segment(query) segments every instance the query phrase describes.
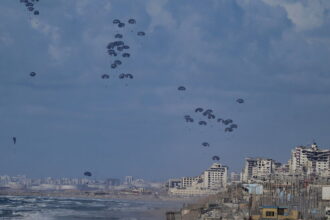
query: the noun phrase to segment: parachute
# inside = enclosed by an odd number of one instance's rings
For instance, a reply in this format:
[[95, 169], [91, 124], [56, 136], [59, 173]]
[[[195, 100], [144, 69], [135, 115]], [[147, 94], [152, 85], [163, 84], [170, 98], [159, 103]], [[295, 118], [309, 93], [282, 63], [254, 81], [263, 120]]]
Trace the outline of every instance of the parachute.
[[119, 23], [118, 26], [120, 28], [124, 27], [125, 25], [125, 23]]
[[217, 122], [219, 122], [219, 123], [223, 121], [223, 119], [219, 118], [218, 117]]
[[119, 79], [121, 79], [125, 78], [125, 74], [124, 73], [120, 73], [122, 74], [119, 74]]
[[140, 31], [136, 34], [139, 36], [145, 36], [145, 32], [141, 31]]
[[119, 39], [123, 38], [123, 35], [121, 34], [117, 34], [116, 33], [115, 38], [121, 38]]
[[120, 20], [118, 19], [114, 19], [113, 22], [113, 24], [119, 24], [120, 22]]
[[122, 63], [120, 60], [116, 60], [115, 59], [114, 64], [119, 65], [123, 64]]
[[215, 119], [215, 115], [211, 114], [209, 114], [208, 117], [208, 119]]
[[237, 129], [235, 128], [238, 128], [237, 124], [232, 124], [231, 123], [230, 128], [234, 129], [233, 128]]
[[36, 75], [36, 73], [35, 72], [31, 72], [30, 75], [31, 77], [35, 77]]
[[37, 10], [35, 10], [34, 13], [34, 15], [39, 15], [39, 11]]
[[84, 171], [84, 176], [86, 176], [91, 177], [92, 175], [92, 173], [88, 171], [86, 171], [85, 173]]
[[240, 104], [244, 103], [244, 99], [240, 98], [239, 98], [235, 101]]
[[183, 86], [179, 86], [178, 89], [180, 91], [185, 91], [187, 89]]
[[203, 112], [203, 108], [199, 108], [201, 107], [197, 108], [196, 107], [195, 112]]
[[125, 74], [125, 77], [131, 79], [133, 79], [134, 78], [132, 74]]
[[213, 155], [212, 160], [216, 161], [214, 160], [219, 161], [220, 159], [220, 157], [218, 156], [214, 156]]
[[130, 55], [129, 53], [123, 53], [122, 56], [123, 57], [127, 58], [131, 56]]
[[111, 68], [113, 68], [113, 69], [117, 67], [117, 66], [114, 62], [112, 65], [111, 63]]
[[228, 125], [231, 123], [233, 123], [233, 120], [231, 119], [225, 119], [227, 120], [222, 120], [223, 124]]
[[135, 24], [136, 22], [136, 20], [134, 19], [129, 19], [128, 22], [130, 24]]
[[184, 117], [186, 121], [186, 122], [190, 122], [190, 123], [194, 122], [194, 121], [193, 117], [192, 119], [190, 115], [185, 115]]
[[230, 127], [226, 127], [225, 130], [225, 132], [232, 132], [233, 130], [234, 129]]
[[203, 125], [206, 126], [207, 124], [207, 122], [203, 121], [199, 121], [199, 125]]
[[211, 146], [210, 145], [208, 142], [204, 142], [203, 141], [202, 146], [207, 147]]
[[11, 138], [13, 139], [13, 143], [16, 144], [16, 137]]
[[108, 74], [104, 74], [100, 77], [103, 79], [109, 79], [109, 75]]

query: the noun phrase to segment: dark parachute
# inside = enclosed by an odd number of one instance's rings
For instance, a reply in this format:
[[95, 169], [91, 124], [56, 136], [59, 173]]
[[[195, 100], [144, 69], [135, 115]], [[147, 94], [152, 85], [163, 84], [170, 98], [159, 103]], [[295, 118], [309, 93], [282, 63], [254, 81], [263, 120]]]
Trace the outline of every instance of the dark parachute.
[[197, 108], [196, 107], [195, 112], [203, 112], [203, 108], [199, 108], [201, 107]]
[[115, 38], [121, 38], [119, 39], [123, 38], [123, 35], [121, 34], [117, 34], [116, 33]]
[[119, 75], [119, 79], [121, 79], [125, 78], [125, 75], [127, 74], [122, 73], [120, 74]]
[[214, 156], [213, 155], [212, 160], [217, 161], [221, 160], [220, 159], [220, 157], [218, 156]]
[[117, 56], [117, 52], [116, 54], [115, 50], [109, 49], [108, 52], [109, 55], [112, 56]]
[[130, 24], [136, 24], [136, 20], [134, 19], [129, 19], [128, 22]]
[[30, 75], [32, 77], [36, 76], [36, 73], [35, 72], [31, 72]]
[[233, 128], [237, 129], [238, 128], [237, 124], [232, 124], [231, 123], [230, 128], [235, 129]]
[[134, 78], [132, 74], [125, 74], [125, 77], [131, 79], [133, 79]]
[[86, 171], [85, 173], [84, 171], [84, 176], [86, 176], [91, 177], [92, 175], [92, 173], [88, 171]]
[[204, 142], [203, 141], [202, 146], [207, 147], [211, 146], [210, 145], [208, 142]]
[[122, 63], [120, 60], [116, 60], [115, 59], [114, 64], [119, 65], [123, 64]]
[[208, 124], [204, 121], [199, 121], [199, 125], [204, 125], [204, 126]]
[[136, 34], [139, 36], [145, 36], [145, 32], [141, 31], [140, 31]]
[[113, 69], [117, 67], [117, 66], [114, 62], [112, 65], [111, 63], [111, 68], [113, 68]]
[[103, 79], [109, 79], [109, 75], [108, 74], [104, 74], [100, 77]]
[[223, 124], [227, 125], [234, 122], [233, 121], [232, 119], [225, 119], [227, 120], [222, 120]]
[[29, 11], [33, 11], [35, 9], [32, 7], [33, 6], [29, 7], [28, 8]]
[[223, 119], [219, 118], [218, 117], [217, 122], [219, 122], [219, 123], [223, 121]]
[[225, 130], [225, 132], [232, 132], [233, 130], [234, 129], [230, 127], [226, 127]]
[[120, 28], [124, 27], [125, 25], [125, 23], [119, 23], [118, 26]]
[[194, 121], [193, 117], [192, 119], [190, 115], [185, 115], [184, 117], [186, 122], [190, 122], [190, 123], [194, 122]]
[[37, 10], [35, 10], [34, 13], [34, 15], [39, 15], [39, 11]]
[[122, 57], [126, 58], [130, 57], [130, 54], [128, 53], [124, 53], [123, 52]]
[[178, 89], [180, 91], [185, 91], [187, 89], [183, 86], [179, 86]]
[[208, 119], [215, 119], [215, 115], [211, 114], [208, 114]]
[[131, 48], [127, 45], [124, 45], [123, 48], [124, 49], [128, 49]]
[[208, 109], [204, 111], [203, 115], [206, 116], [207, 116], [213, 113], [213, 110], [209, 109]]
[[13, 143], [16, 144], [16, 137], [11, 138], [13, 139]]
[[120, 20], [118, 19], [114, 19], [113, 22], [113, 24], [119, 24], [120, 22]]
[[117, 50], [121, 52], [122, 51], [124, 50], [124, 46], [119, 46], [121, 47], [117, 47]]
[[244, 99], [240, 98], [239, 98], [235, 101], [240, 104], [244, 103]]

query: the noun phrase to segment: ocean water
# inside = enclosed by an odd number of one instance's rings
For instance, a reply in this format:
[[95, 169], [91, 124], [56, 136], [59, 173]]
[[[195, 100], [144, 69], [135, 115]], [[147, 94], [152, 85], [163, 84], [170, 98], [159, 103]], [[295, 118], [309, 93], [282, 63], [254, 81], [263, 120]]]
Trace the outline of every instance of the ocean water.
[[0, 198], [0, 220], [5, 219], [52, 220], [76, 220], [81, 219], [85, 220], [90, 219], [104, 220], [102, 219], [115, 220], [161, 220], [165, 219], [165, 210], [171, 210], [179, 205], [172, 202], [157, 202], [153, 201], [151, 202], [116, 200], [94, 199], [59, 198], [45, 197], [27, 197], [5, 196]]

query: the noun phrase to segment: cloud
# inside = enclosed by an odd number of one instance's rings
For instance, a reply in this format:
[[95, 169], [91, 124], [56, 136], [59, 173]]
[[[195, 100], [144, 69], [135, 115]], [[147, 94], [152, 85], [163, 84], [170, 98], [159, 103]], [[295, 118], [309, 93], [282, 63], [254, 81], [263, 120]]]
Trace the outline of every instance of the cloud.
[[294, 1], [284, 0], [280, 1], [276, 0], [262, 0], [265, 2], [273, 6], [278, 6], [283, 7], [286, 11], [289, 19], [295, 24], [297, 29], [302, 31], [307, 30], [311, 30], [322, 26], [329, 17], [328, 12], [330, 8], [330, 2], [326, 0], [304, 0]]

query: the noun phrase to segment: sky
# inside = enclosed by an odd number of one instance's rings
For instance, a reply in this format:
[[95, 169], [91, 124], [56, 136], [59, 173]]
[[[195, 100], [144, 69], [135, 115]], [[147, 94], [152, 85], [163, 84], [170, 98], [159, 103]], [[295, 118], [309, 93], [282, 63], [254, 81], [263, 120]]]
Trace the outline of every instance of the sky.
[[[212, 155], [219, 155], [221, 163], [229, 167], [229, 172], [242, 170], [245, 157], [268, 157], [286, 164], [292, 148], [301, 145], [309, 145], [315, 140], [321, 148], [329, 148], [330, 140], [330, 1], [326, 0], [168, 0], [56, 0], [41, 0], [35, 5], [41, 15], [35, 16], [18, 0], [2, 0], [0, 8], [0, 174], [14, 175], [23, 174], [36, 178], [45, 177], [82, 177], [85, 170], [91, 171], [95, 178], [121, 177], [129, 175], [154, 181], [163, 181], [169, 178], [198, 175], [212, 164]], [[112, 70], [110, 66], [114, 59], [107, 54], [106, 44], [114, 40], [115, 33], [123, 33], [125, 42], [130, 46], [131, 58], [121, 59], [124, 63], [118, 68]], [[232, 118], [239, 128], [231, 133], [225, 133], [223, 125], [211, 122], [206, 126], [198, 126], [197, 121], [205, 119], [194, 111], [196, 107], [211, 108], [218, 118]], [[118, 79], [118, 73], [132, 73], [135, 79]], [[127, 24], [123, 29], [112, 24], [113, 19], [119, 19]], [[186, 123], [182, 117], [187, 114], [195, 119], [195, 123]], [[135, 26], [127, 23], [129, 18], [137, 19]], [[201, 142], [209, 142], [210, 148], [201, 147]], [[147, 34], [143, 37], [136, 35], [137, 31], [143, 31]], [[244, 98], [244, 104], [237, 104], [236, 98]], [[102, 79], [101, 74], [110, 74], [110, 79]], [[177, 91], [178, 86], [185, 86], [187, 91]], [[38, 74], [34, 77], [28, 75], [33, 71]], [[17, 143], [13, 144], [12, 137], [17, 137]]]

